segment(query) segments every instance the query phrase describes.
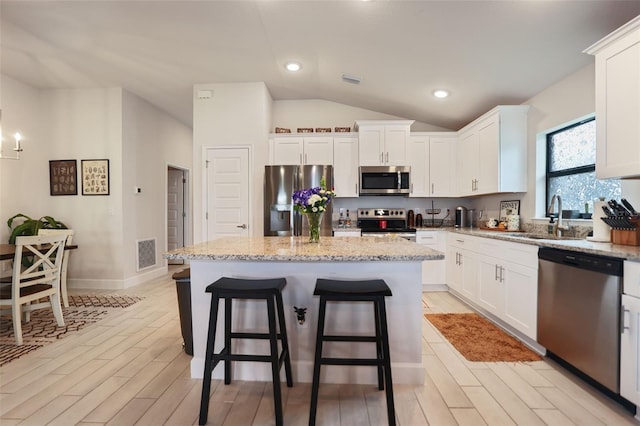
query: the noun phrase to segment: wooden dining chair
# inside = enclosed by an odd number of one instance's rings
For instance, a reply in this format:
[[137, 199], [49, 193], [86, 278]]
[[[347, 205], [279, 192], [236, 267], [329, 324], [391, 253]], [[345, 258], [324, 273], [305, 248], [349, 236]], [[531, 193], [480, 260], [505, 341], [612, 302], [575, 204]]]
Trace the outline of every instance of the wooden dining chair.
[[[61, 276], [60, 282], [61, 286], [61, 294], [64, 307], [69, 307], [68, 293], [67, 286], [67, 271], [70, 253], [69, 249], [64, 251], [60, 277]], [[65, 246], [71, 245], [74, 235], [74, 230], [70, 229], [41, 229], [38, 231], [38, 235], [64, 235], [67, 237], [66, 241]]]
[[[0, 308], [11, 309], [16, 343], [22, 346], [22, 314], [38, 309], [51, 307], [58, 326], [64, 326], [64, 322], [60, 298], [60, 275], [65, 243], [67, 239], [67, 235], [25, 236], [16, 238], [16, 247], [13, 265], [12, 284], [0, 287]], [[46, 297], [47, 301], [40, 301]]]

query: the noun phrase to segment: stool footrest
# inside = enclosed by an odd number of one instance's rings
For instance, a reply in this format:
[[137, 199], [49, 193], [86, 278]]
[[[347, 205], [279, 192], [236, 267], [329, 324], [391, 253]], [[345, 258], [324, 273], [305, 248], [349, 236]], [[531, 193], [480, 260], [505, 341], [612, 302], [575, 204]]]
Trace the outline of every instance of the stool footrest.
[[321, 337], [323, 341], [347, 342], [376, 342], [377, 338], [374, 336], [353, 336], [331, 335], [325, 335]]
[[325, 365], [338, 365], [361, 366], [371, 366], [384, 365], [385, 361], [384, 359], [366, 358], [357, 359], [349, 358], [321, 358], [320, 364]]
[[213, 359], [214, 365], [221, 361], [227, 360], [238, 361], [243, 361], [266, 362], [272, 362], [273, 358], [269, 355], [261, 355], [239, 354], [230, 354], [226, 355], [213, 355]]
[[[267, 333], [257, 333], [237, 332], [233, 332], [229, 334], [230, 338], [235, 339], [266, 339], [266, 340], [270, 339], [270, 335]], [[277, 333], [276, 336], [278, 339], [282, 340], [282, 335], [279, 333]]]

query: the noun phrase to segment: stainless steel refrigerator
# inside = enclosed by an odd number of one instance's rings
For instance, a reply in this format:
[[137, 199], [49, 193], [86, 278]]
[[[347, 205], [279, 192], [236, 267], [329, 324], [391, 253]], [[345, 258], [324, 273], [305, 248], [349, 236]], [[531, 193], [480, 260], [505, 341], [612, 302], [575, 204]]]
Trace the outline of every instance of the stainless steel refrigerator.
[[[265, 166], [264, 215], [264, 236], [296, 236], [308, 234], [308, 225], [300, 213], [293, 209], [292, 195], [295, 190], [320, 186], [320, 180], [324, 176], [327, 188], [333, 188], [333, 167], [329, 165], [310, 165], [298, 166], [283, 165], [279, 166]], [[332, 236], [332, 201], [329, 205], [322, 222], [321, 229], [321, 236]]]

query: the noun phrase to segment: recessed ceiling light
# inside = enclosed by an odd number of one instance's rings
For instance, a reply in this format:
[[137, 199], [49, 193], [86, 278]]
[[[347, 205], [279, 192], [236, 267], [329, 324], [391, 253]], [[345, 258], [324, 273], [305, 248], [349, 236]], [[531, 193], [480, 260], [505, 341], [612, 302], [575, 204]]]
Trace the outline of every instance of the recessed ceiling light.
[[434, 96], [438, 98], [444, 98], [448, 97], [449, 93], [447, 91], [443, 90], [435, 90], [433, 93]]
[[286, 69], [289, 71], [295, 72], [300, 70], [301, 69], [301, 65], [299, 63], [295, 62], [290, 62], [286, 64]]

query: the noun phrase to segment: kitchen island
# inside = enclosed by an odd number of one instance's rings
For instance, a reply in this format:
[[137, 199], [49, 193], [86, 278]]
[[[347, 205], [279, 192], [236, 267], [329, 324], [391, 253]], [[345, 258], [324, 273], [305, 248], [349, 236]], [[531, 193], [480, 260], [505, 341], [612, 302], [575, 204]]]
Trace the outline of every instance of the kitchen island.
[[[283, 296], [294, 382], [311, 382], [312, 376], [318, 301], [313, 292], [317, 278], [354, 280], [379, 278], [385, 280], [394, 295], [386, 299], [394, 383], [422, 384], [425, 379], [421, 356], [422, 321], [421, 280], [421, 261], [444, 259], [442, 253], [400, 238], [360, 237], [325, 237], [317, 244], [309, 243], [307, 237], [229, 237], [174, 250], [163, 255], [168, 259], [182, 259], [190, 261], [194, 355], [191, 365], [191, 377], [201, 378], [203, 374], [205, 349], [211, 297], [204, 289], [222, 276], [242, 278], [264, 278], [285, 277], [287, 281]], [[373, 335], [373, 309], [370, 303], [346, 303], [328, 305], [326, 327], [328, 333]], [[266, 304], [261, 301], [234, 301], [233, 327], [266, 332]], [[349, 366], [333, 366], [322, 370], [322, 382], [377, 384], [376, 369], [371, 367]], [[233, 372], [234, 379], [271, 381], [270, 366], [265, 363], [235, 362]], [[370, 344], [348, 343], [333, 343], [325, 348], [326, 356], [375, 356], [375, 347]], [[268, 341], [236, 341], [234, 346], [244, 353], [268, 353]], [[306, 321], [302, 324], [297, 324], [294, 306], [307, 308]], [[216, 351], [222, 347], [222, 327], [218, 326], [216, 341]], [[222, 378], [223, 367], [214, 369], [214, 378]], [[224, 308], [221, 303], [218, 323], [222, 324]]]

